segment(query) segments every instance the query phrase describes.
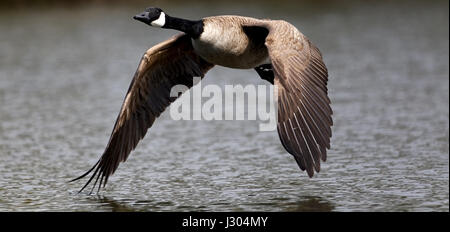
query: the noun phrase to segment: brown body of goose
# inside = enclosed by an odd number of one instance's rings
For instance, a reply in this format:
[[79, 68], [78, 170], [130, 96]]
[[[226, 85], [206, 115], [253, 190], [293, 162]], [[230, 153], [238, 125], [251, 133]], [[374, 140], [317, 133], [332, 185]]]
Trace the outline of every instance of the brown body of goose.
[[208, 17], [203, 19], [204, 25], [204, 32], [196, 39], [192, 40], [192, 44], [195, 51], [200, 57], [213, 64], [231, 68], [246, 69], [250, 69], [265, 63], [268, 63], [268, 52], [263, 40], [251, 40], [244, 30], [242, 25], [253, 25], [259, 22], [264, 22], [259, 20], [247, 17], [237, 16], [217, 16], [215, 17]]
[[315, 172], [320, 172], [320, 160], [325, 161], [330, 144], [332, 120], [332, 111], [327, 93], [328, 73], [320, 52], [309, 40], [292, 25], [283, 20], [264, 20], [239, 16], [221, 16], [209, 17], [196, 21], [192, 21], [168, 16], [160, 8], [150, 8], [134, 18], [152, 26], [179, 30], [183, 32], [149, 49], [143, 56], [126, 95], [106, 148], [98, 162], [86, 173], [72, 181], [80, 179], [94, 171], [92, 176], [80, 191], [95, 179], [92, 190], [100, 179], [99, 187], [105, 186], [109, 176], [115, 172], [120, 162], [124, 162], [158, 117], [176, 98], [169, 97], [172, 86], [182, 84], [192, 88], [193, 77], [202, 77], [215, 65], [243, 69], [255, 69], [262, 79], [266, 80], [277, 86], [278, 110], [278, 120], [277, 129], [282, 145], [295, 159], [301, 170], [306, 170], [311, 178]]

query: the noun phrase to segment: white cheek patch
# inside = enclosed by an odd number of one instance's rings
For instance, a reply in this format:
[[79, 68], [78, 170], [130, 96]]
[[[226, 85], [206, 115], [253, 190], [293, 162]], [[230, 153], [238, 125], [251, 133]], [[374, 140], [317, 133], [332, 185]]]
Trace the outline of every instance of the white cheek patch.
[[161, 12], [159, 18], [151, 22], [151, 25], [154, 26], [159, 27], [163, 27], [165, 23], [165, 13], [163, 12]]

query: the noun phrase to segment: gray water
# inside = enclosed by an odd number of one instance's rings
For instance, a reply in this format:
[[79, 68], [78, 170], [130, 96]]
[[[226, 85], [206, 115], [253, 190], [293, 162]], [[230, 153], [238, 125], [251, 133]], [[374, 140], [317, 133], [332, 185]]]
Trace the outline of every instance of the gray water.
[[[128, 159], [109, 180], [107, 187], [97, 195], [76, 194], [85, 182], [66, 183], [91, 168], [103, 152], [124, 96], [141, 56], [146, 49], [177, 32], [150, 28], [130, 18], [148, 5], [78, 7], [74, 8], [44, 8], [0, 11], [0, 211], [449, 211], [449, 26], [448, 1], [345, 3], [340, 1], [321, 5], [296, 5], [268, 3], [255, 5], [216, 3], [208, 6], [198, 3], [187, 5], [158, 4], [171, 15], [192, 18], [224, 14], [236, 14], [264, 18], [284, 19], [295, 25], [321, 49], [330, 74], [329, 94], [334, 112], [332, 146], [319, 174], [310, 179], [297, 166], [293, 158], [282, 148], [276, 131], [258, 132], [259, 121], [173, 121], [167, 111], [156, 122]], [[217, 67], [208, 73], [202, 84], [265, 84], [253, 70], [236, 70]]]

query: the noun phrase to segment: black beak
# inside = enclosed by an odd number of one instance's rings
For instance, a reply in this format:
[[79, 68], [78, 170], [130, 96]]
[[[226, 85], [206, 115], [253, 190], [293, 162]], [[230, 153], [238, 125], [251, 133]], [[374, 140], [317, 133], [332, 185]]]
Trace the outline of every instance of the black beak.
[[139, 14], [134, 16], [133, 19], [140, 21], [144, 23], [149, 23], [149, 12], [143, 12]]

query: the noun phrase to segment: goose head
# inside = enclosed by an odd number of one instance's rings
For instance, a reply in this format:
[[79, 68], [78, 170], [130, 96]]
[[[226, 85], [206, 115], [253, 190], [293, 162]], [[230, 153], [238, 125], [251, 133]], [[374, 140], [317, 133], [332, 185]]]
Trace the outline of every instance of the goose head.
[[166, 21], [166, 17], [165, 13], [159, 8], [152, 7], [148, 8], [143, 12], [132, 17], [136, 20], [140, 21], [151, 26], [159, 27], [163, 27], [165, 25]]

